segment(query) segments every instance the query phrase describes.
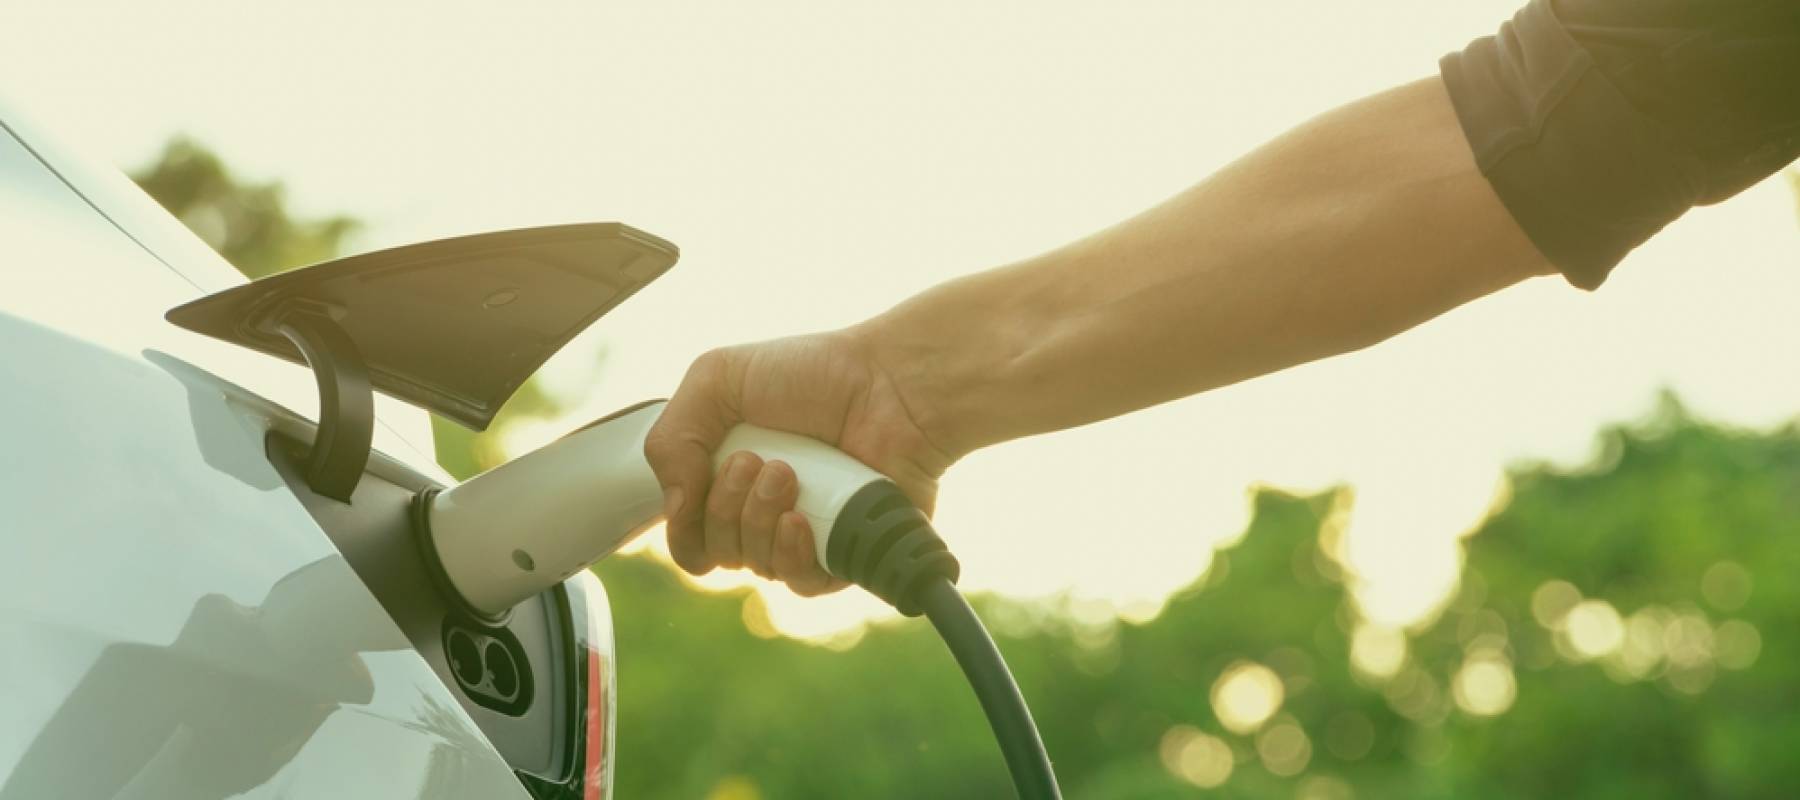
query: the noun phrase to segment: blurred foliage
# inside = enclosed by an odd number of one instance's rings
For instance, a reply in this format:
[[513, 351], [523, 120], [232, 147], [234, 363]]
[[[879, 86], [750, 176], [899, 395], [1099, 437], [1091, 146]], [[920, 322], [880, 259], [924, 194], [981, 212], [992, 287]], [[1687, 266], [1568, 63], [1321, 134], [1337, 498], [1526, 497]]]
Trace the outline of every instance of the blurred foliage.
[[250, 183], [235, 176], [214, 153], [189, 138], [179, 137], [169, 141], [155, 161], [132, 174], [133, 179], [157, 201], [251, 279], [336, 257], [345, 238], [360, 227], [354, 218], [339, 215], [316, 219], [298, 219], [289, 212], [284, 187], [280, 182]]
[[541, 380], [534, 378], [525, 382], [501, 408], [487, 431], [478, 432], [434, 414], [431, 420], [434, 444], [439, 464], [455, 478], [465, 479], [502, 463], [505, 459], [500, 437], [510, 426], [533, 420], [553, 420], [566, 411], [565, 406], [545, 390]]
[[[1696, 421], [1668, 396], [1648, 421], [1602, 432], [1599, 459], [1575, 471], [1528, 463], [1512, 470], [1510, 500], [1465, 541], [1467, 563], [1459, 591], [1430, 619], [1407, 631], [1384, 631], [1360, 622], [1350, 587], [1356, 582], [1335, 557], [1342, 515], [1355, 505], [1347, 489], [1307, 497], [1260, 490], [1247, 536], [1147, 623], [1131, 623], [1073, 601], [1034, 605], [977, 597], [1029, 700], [1070, 798], [1451, 798], [1575, 797], [1594, 798], [1793, 797], [1799, 781], [1800, 642], [1792, 638], [1800, 608], [1800, 430], [1749, 434]], [[775, 636], [754, 593], [693, 591], [663, 560], [633, 555], [597, 565], [612, 597], [620, 662], [618, 796], [630, 798], [887, 798], [1011, 796], [997, 750], [967, 686], [927, 624], [911, 619], [876, 625], [843, 651]], [[215, 244], [251, 275], [333, 256], [354, 221], [296, 222], [286, 217], [279, 185], [242, 186], [203, 148], [178, 140], [139, 179], [183, 220], [224, 219]], [[496, 439], [438, 423], [439, 461], [463, 477], [496, 462]], [[535, 381], [506, 407], [494, 430], [563, 410]]]
[[[1653, 420], [1604, 432], [1600, 461], [1573, 472], [1535, 464], [1512, 472], [1513, 499], [1469, 538], [1463, 586], [1436, 618], [1404, 636], [1404, 656], [1388, 675], [1355, 667], [1358, 617], [1331, 547], [1335, 514], [1352, 500], [1345, 491], [1307, 497], [1261, 490], [1248, 535], [1152, 621], [1139, 625], [1088, 612], [981, 598], [982, 607], [1029, 700], [1071, 798], [1583, 797], [1598, 798], [1791, 797], [1800, 772], [1791, 755], [1800, 745], [1800, 642], [1791, 638], [1800, 604], [1800, 433], [1746, 434], [1701, 424], [1667, 399]], [[596, 567], [613, 597], [620, 660], [619, 789], [622, 797], [1010, 797], [997, 750], [962, 678], [928, 626], [916, 620], [877, 625], [845, 653], [767, 634], [759, 599], [747, 593], [693, 592], [661, 561], [642, 556], [611, 559]], [[1222, 676], [1247, 662], [1266, 666], [1280, 679], [1280, 708], [1250, 734], [1232, 733], [1212, 698]], [[1553, 607], [1559, 580], [1578, 591], [1583, 611]], [[1208, 744], [1218, 742], [1231, 764], [1207, 763]], [[1210, 782], [1230, 775], [1209, 794], [1186, 778]]]

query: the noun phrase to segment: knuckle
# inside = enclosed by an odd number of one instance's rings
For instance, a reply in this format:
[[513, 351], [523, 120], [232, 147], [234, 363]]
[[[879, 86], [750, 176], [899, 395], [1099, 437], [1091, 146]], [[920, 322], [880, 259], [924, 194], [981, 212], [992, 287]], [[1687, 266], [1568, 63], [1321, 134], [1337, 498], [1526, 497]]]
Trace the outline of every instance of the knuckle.
[[723, 372], [731, 359], [731, 350], [722, 347], [710, 349], [700, 354], [690, 365], [684, 378], [698, 382], [709, 382], [718, 378]]
[[643, 449], [646, 458], [654, 465], [669, 464], [679, 459], [681, 448], [676, 440], [669, 435], [666, 422], [660, 420], [646, 434]]
[[722, 347], [715, 347], [707, 350], [698, 355], [690, 366], [689, 373], [702, 373], [717, 367], [726, 357], [726, 349]]
[[757, 495], [762, 504], [773, 507], [780, 505], [791, 505], [797, 492], [797, 487], [792, 468], [780, 461], [769, 461], [765, 465], [757, 486]]

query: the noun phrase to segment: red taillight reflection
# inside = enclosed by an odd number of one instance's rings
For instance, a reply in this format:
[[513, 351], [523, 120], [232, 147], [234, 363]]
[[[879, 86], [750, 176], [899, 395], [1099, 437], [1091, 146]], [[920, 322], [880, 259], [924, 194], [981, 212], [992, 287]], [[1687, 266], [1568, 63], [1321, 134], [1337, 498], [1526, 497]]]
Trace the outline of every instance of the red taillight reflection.
[[614, 704], [616, 663], [610, 606], [601, 582], [590, 572], [581, 572], [567, 582], [578, 652], [585, 655], [585, 663], [575, 665], [584, 688], [578, 730], [582, 738], [578, 752], [582, 756], [579, 771], [571, 775], [571, 785], [576, 778], [581, 782], [580, 796], [585, 800], [608, 800], [612, 795], [612, 788], [616, 708]]
[[585, 800], [606, 800], [607, 788], [606, 771], [609, 766], [606, 762], [607, 724], [607, 704], [610, 700], [606, 692], [604, 655], [590, 648], [587, 654], [586, 676], [587, 696], [586, 712], [585, 755], [582, 763], [587, 767], [583, 783]]

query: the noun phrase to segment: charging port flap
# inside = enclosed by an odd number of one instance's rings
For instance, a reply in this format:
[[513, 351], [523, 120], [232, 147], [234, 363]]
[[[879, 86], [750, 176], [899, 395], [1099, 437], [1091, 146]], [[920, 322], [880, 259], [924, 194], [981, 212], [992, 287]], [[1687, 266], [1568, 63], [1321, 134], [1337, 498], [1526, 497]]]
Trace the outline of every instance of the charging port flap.
[[347, 257], [281, 273], [213, 294], [168, 311], [167, 320], [182, 327], [298, 363], [310, 363], [295, 334], [282, 329], [294, 319], [330, 320], [354, 348], [372, 388], [415, 404], [477, 430], [485, 430], [501, 406], [548, 357], [594, 321], [674, 265], [679, 252], [671, 243], [619, 223], [588, 223], [502, 231], [426, 242]]

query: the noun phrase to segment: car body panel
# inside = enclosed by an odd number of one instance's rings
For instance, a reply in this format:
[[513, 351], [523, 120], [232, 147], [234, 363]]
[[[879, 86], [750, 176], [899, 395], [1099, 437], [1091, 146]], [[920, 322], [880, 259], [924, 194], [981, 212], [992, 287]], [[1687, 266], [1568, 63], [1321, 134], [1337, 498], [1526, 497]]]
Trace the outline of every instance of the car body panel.
[[[282, 481], [264, 454], [268, 431], [306, 432], [316, 409], [313, 381], [305, 369], [178, 330], [161, 313], [227, 280], [212, 267], [176, 269], [164, 259], [199, 258], [191, 248], [153, 253], [146, 244], [172, 232], [128, 234], [129, 216], [84, 193], [40, 157], [44, 143], [20, 144], [14, 110], [0, 111], [0, 308], [0, 416], [10, 432], [0, 458], [0, 526], [9, 550], [0, 573], [0, 797], [524, 797], [521, 784]], [[429, 458], [395, 429], [397, 421], [425, 419], [418, 410], [384, 399], [375, 441], [385, 460], [441, 477]]]

